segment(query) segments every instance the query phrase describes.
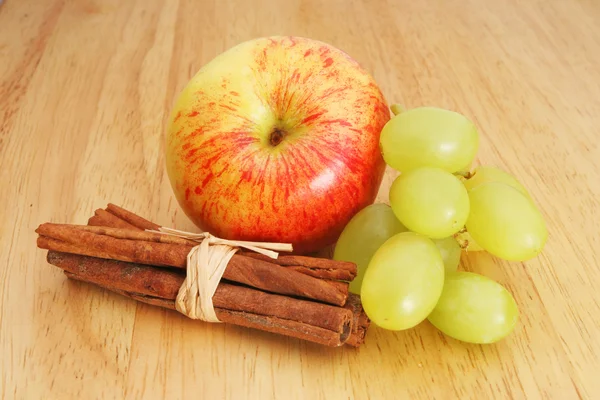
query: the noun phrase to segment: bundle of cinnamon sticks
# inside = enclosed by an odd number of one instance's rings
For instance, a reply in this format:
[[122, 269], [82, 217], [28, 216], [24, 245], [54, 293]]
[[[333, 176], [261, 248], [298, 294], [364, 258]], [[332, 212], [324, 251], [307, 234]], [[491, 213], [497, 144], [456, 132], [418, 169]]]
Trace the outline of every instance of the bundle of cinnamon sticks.
[[[294, 337], [329, 346], [340, 346], [344, 344], [357, 347], [363, 343], [370, 322], [362, 308], [359, 297], [349, 292], [347, 283], [356, 277], [357, 270], [354, 263], [305, 256], [281, 255], [275, 259], [253, 252], [240, 250], [230, 259], [212, 300], [219, 321]], [[160, 226], [113, 204], [109, 204], [105, 209], [97, 209], [86, 225], [43, 223], [37, 229], [37, 247], [48, 250], [47, 259], [48, 263], [63, 269], [69, 278], [94, 284], [140, 302], [175, 310], [175, 299], [184, 280], [188, 252], [199, 243], [182, 238], [149, 231], [159, 230]]]

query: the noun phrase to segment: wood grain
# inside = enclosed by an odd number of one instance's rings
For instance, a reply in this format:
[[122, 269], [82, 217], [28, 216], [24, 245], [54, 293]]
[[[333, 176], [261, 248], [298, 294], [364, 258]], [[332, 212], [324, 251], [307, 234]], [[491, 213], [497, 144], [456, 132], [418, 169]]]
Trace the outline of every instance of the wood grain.
[[[599, 296], [600, 149], [598, 145], [600, 113], [600, 3], [593, 0], [462, 0], [388, 1], [296, 0], [282, 1], [102, 0], [7, 0], [0, 5], [0, 247], [0, 393], [1, 399], [140, 398], [254, 398], [367, 399], [410, 398], [593, 399], [600, 393], [600, 303]], [[463, 268], [486, 274], [507, 286], [519, 303], [522, 319], [513, 335], [494, 346], [467, 345], [442, 336], [427, 323], [406, 332], [390, 332], [372, 328], [362, 349], [330, 349], [243, 328], [194, 322], [178, 314], [135, 303], [118, 295], [66, 280], [59, 270], [45, 265], [45, 252], [35, 250], [35, 229], [42, 221], [85, 223], [94, 210], [113, 201], [165, 225], [193, 229], [176, 204], [164, 170], [163, 141], [164, 124], [174, 97], [196, 70], [220, 52], [246, 39], [273, 34], [294, 34], [324, 40], [348, 52], [372, 72], [389, 101], [411, 106], [434, 105], [460, 111], [475, 121], [483, 137], [477, 163], [500, 166], [519, 176], [547, 218], [551, 237], [541, 257], [525, 263], [502, 262], [482, 253], [463, 257]], [[396, 173], [387, 171], [378, 200], [387, 202], [387, 190]]]

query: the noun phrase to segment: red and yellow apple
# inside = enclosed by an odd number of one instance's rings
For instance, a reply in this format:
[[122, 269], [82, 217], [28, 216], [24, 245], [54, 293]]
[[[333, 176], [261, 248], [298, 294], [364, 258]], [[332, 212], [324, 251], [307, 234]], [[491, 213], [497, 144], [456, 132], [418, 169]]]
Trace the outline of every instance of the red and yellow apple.
[[295, 253], [313, 252], [333, 243], [354, 214], [374, 201], [386, 167], [379, 149], [380, 132], [390, 117], [390, 112], [382, 93], [369, 73], [344, 52], [320, 41], [297, 37], [269, 37], [244, 42], [219, 55], [200, 69], [183, 90], [173, 107], [167, 132], [166, 147], [167, 170], [176, 198], [187, 216], [202, 229], [222, 238], [293, 243]]

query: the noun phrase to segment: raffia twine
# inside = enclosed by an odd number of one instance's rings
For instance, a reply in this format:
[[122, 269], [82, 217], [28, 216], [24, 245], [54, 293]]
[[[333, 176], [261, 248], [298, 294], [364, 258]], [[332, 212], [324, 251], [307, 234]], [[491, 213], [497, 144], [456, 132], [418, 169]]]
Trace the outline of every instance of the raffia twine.
[[178, 293], [176, 300], [176, 310], [188, 317], [214, 323], [220, 322], [216, 315], [212, 298], [227, 266], [232, 257], [241, 247], [267, 256], [271, 258], [276, 259], [281, 251], [290, 252], [294, 249], [291, 244], [283, 243], [240, 241], [222, 239], [207, 232], [193, 233], [160, 226], [159, 230], [145, 230], [152, 232], [183, 238], [200, 243], [191, 249], [187, 256], [186, 277]]

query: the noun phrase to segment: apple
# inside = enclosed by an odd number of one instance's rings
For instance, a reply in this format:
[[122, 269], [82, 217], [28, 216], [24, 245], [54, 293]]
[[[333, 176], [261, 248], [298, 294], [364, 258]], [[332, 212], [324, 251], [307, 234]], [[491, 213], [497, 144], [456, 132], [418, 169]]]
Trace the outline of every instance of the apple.
[[203, 66], [181, 92], [171, 112], [166, 139], [166, 161], [168, 175], [177, 200], [187, 216], [200, 228], [222, 238], [242, 240], [291, 243], [298, 254], [313, 252], [333, 244], [352, 216], [375, 200], [385, 168], [379, 145], [380, 132], [391, 115], [383, 95], [372, 77], [354, 60], [344, 52], [325, 43], [307, 38], [278, 36], [251, 40], [232, 47]]

